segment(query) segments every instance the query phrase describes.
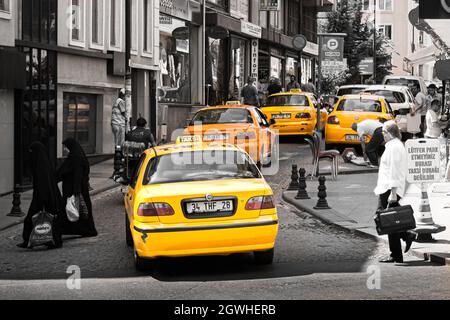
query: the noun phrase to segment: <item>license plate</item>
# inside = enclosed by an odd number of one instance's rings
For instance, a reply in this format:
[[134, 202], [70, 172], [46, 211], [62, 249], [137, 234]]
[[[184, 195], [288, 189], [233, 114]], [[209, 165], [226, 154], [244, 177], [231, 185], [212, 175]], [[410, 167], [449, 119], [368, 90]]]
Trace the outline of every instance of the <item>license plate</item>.
[[358, 135], [346, 135], [346, 140], [349, 141], [359, 141], [360, 139]]
[[275, 114], [271, 116], [273, 117], [271, 118], [276, 119], [289, 119], [291, 118], [291, 114]]
[[211, 141], [220, 140], [224, 140], [228, 139], [228, 134], [209, 134], [204, 136], [204, 141]]
[[188, 214], [195, 214], [214, 213], [231, 212], [234, 210], [233, 201], [231, 200], [225, 200], [221, 201], [189, 202], [186, 205], [186, 209]]

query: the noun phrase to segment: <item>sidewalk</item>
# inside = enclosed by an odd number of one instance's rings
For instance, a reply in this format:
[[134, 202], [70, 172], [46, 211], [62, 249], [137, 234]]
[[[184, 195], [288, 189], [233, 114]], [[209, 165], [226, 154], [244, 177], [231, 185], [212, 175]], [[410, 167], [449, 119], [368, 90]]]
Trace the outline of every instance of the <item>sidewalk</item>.
[[[378, 236], [373, 219], [378, 201], [373, 191], [377, 181], [377, 173], [340, 175], [337, 181], [326, 180], [328, 205], [333, 209], [327, 210], [315, 210], [318, 198], [318, 181], [307, 180], [307, 191], [311, 199], [307, 200], [295, 200], [297, 192], [293, 191], [283, 191], [283, 199], [301, 210], [309, 213], [327, 223], [339, 226], [353, 232], [368, 235], [387, 242], [387, 236]], [[430, 186], [428, 191], [432, 215], [434, 222], [447, 228], [443, 233], [433, 234], [433, 238], [438, 241], [432, 243], [414, 242], [410, 251], [417, 257], [443, 264], [450, 265], [450, 184], [441, 183]], [[409, 185], [406, 193], [401, 202], [402, 206], [410, 203], [417, 214], [420, 198], [420, 189], [414, 185]]]
[[[90, 181], [91, 187], [94, 189], [89, 193], [93, 196], [119, 186], [119, 185], [110, 178], [113, 171], [113, 159], [91, 166]], [[22, 223], [25, 217], [17, 218], [7, 216], [11, 210], [12, 206], [13, 195], [11, 194], [0, 198], [0, 231], [4, 230], [15, 225]], [[31, 190], [21, 194], [21, 208], [24, 213], [27, 213], [32, 197], [32, 192]]]

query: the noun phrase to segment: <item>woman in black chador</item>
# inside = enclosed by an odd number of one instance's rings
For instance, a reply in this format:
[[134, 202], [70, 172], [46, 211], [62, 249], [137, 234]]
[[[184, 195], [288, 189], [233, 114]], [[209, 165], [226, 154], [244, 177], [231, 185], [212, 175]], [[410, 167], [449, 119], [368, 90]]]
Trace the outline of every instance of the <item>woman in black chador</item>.
[[74, 138], [68, 138], [62, 143], [69, 151], [68, 156], [63, 163], [57, 170], [57, 176], [58, 182], [62, 180], [63, 201], [64, 209], [68, 199], [74, 195], [83, 199], [87, 208], [87, 216], [81, 214], [78, 222], [70, 222], [65, 214], [62, 219], [62, 233], [66, 235], [79, 235], [85, 237], [93, 237], [97, 236], [97, 233], [92, 213], [92, 204], [89, 193], [89, 180], [90, 166], [87, 158], [80, 144]]
[[29, 146], [31, 171], [33, 179], [33, 194], [31, 203], [26, 217], [24, 221], [23, 238], [23, 243], [17, 245], [22, 248], [27, 248], [32, 230], [33, 230], [33, 224], [32, 220], [33, 216], [42, 211], [55, 215], [53, 227], [53, 236], [56, 248], [62, 247], [61, 231], [60, 228], [60, 220], [63, 215], [61, 195], [57, 185], [54, 167], [50, 161], [48, 156], [48, 152], [45, 146], [40, 142], [34, 142]]

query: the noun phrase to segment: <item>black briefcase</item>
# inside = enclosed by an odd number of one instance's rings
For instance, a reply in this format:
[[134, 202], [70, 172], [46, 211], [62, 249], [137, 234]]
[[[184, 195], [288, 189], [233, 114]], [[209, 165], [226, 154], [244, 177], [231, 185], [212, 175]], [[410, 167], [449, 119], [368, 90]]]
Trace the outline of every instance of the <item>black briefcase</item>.
[[405, 232], [416, 228], [416, 222], [414, 216], [414, 212], [411, 206], [407, 205], [408, 206], [403, 206], [389, 207], [384, 210], [378, 210], [374, 216], [374, 220], [376, 225], [376, 229], [379, 235], [383, 235], [397, 233]]

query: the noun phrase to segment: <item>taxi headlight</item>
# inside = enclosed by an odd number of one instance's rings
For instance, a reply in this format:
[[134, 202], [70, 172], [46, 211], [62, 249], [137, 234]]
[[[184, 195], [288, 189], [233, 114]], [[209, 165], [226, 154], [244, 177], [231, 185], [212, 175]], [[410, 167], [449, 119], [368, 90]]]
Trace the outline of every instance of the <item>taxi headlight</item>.
[[248, 211], [254, 210], [258, 210], [271, 209], [275, 208], [275, 205], [273, 196], [257, 196], [259, 197], [254, 197], [248, 200], [248, 201], [245, 207], [245, 210], [250, 210]]
[[309, 113], [298, 113], [295, 117], [295, 118], [300, 119], [311, 119], [311, 114]]
[[137, 214], [139, 216], [146, 217], [167, 216], [171, 216], [175, 214], [174, 210], [173, 209], [169, 204], [165, 203], [141, 203], [139, 206]]
[[241, 132], [237, 133], [236, 138], [237, 139], [255, 139], [256, 137], [256, 133], [252, 131], [250, 132]]

